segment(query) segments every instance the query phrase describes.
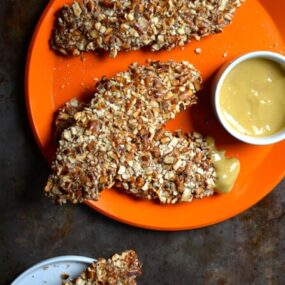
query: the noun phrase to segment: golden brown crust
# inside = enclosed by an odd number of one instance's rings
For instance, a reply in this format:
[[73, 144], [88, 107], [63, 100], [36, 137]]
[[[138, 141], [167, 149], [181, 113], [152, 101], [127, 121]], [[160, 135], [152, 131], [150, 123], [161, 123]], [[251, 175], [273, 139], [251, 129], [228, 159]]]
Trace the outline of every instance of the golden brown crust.
[[114, 254], [111, 258], [107, 259], [103, 258], [99, 258], [98, 261], [94, 262], [78, 277], [73, 280], [69, 281], [63, 281], [61, 285], [127, 285], [137, 285], [136, 278], [141, 275], [141, 263], [138, 258], [136, 253], [132, 250], [128, 250], [119, 255], [120, 254]]
[[[61, 204], [67, 201], [77, 203], [89, 199], [97, 200], [101, 191], [111, 187], [116, 184], [127, 192], [145, 199], [155, 199], [163, 203], [174, 203], [182, 201], [191, 201], [193, 197], [201, 198], [212, 194], [215, 180], [215, 171], [210, 160], [209, 149], [205, 140], [200, 134], [193, 134], [185, 136], [181, 133], [172, 134], [163, 130], [164, 124], [182, 110], [196, 102], [196, 92], [200, 89], [201, 79], [199, 72], [189, 63], [169, 61], [164, 63], [158, 62], [150, 62], [145, 66], [132, 64], [126, 72], [122, 72], [110, 79], [103, 78], [97, 85], [97, 90], [90, 104], [86, 105], [82, 110], [74, 113], [72, 119], [75, 124], [63, 130], [49, 180], [45, 190], [48, 196]], [[62, 109], [60, 116], [70, 118], [67, 107]]]
[[236, 9], [244, 0], [145, 0], [134, 1], [116, 0], [85, 0], [82, 4], [78, 2], [63, 7], [57, 12], [55, 25], [53, 31], [50, 42], [51, 48], [63, 55], [78, 55], [82, 52], [104, 50], [109, 52], [111, 57], [115, 57], [119, 51], [126, 50], [136, 50], [144, 47], [148, 47], [153, 51], [164, 49], [170, 49], [176, 46], [181, 46], [194, 39], [198, 40], [202, 37], [221, 32], [226, 25], [230, 24]]

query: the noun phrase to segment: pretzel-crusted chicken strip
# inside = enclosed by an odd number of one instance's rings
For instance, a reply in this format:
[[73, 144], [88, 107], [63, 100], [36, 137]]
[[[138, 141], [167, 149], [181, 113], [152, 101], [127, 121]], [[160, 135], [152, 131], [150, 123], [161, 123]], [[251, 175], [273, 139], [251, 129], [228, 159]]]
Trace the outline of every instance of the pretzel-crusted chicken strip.
[[136, 1], [114, 0], [84, 0], [83, 3], [75, 2], [71, 5], [66, 5], [59, 10], [56, 15], [56, 19], [50, 42], [51, 48], [63, 55], [78, 55], [83, 52], [92, 51], [94, 52], [102, 50], [109, 52], [111, 57], [115, 57], [119, 51], [137, 50], [147, 46], [153, 51], [164, 49], [169, 50], [176, 46], [182, 46], [194, 39], [198, 40], [202, 37], [221, 32], [226, 25], [230, 24], [237, 8], [245, 0], [140, 0]]
[[141, 275], [141, 263], [138, 259], [137, 255], [134, 250], [129, 250], [119, 254], [114, 254], [110, 259], [100, 258], [94, 262], [78, 277], [73, 280], [67, 281], [63, 281], [61, 285], [127, 285], [137, 285], [136, 278]]
[[163, 130], [165, 123], [186, 107], [196, 103], [195, 93], [200, 89], [201, 79], [199, 72], [189, 63], [169, 61], [164, 63], [158, 62], [150, 62], [145, 66], [132, 64], [126, 72], [122, 72], [110, 79], [103, 78], [97, 85], [96, 91], [91, 103], [83, 107], [79, 104], [81, 110], [77, 112], [70, 112], [69, 108], [74, 108], [77, 103], [69, 103], [60, 112], [59, 117], [74, 123], [62, 131], [56, 156], [52, 166], [52, 173], [49, 178], [45, 191], [52, 199], [61, 204], [67, 201], [77, 203], [89, 199], [97, 200], [101, 191], [116, 185], [122, 187], [125, 191], [147, 199], [155, 199], [163, 203], [174, 203], [182, 201], [190, 201], [194, 197], [201, 198], [212, 194], [215, 180], [215, 171], [210, 160], [208, 145], [201, 135], [195, 134], [185, 136], [180, 133], [172, 134]]

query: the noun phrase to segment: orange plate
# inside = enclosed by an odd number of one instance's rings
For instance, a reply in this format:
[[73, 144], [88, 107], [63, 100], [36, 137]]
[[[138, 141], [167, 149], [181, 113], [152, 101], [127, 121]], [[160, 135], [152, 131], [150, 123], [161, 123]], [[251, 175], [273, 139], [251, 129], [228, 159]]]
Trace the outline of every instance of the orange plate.
[[[285, 10], [285, 1], [248, 0], [237, 12], [232, 25], [226, 27], [223, 33], [208, 37], [200, 41], [188, 44], [183, 48], [177, 48], [173, 50], [154, 53], [141, 51], [120, 53], [116, 59], [112, 59], [107, 56], [100, 57], [93, 54], [87, 54], [81, 57], [71, 58], [65, 58], [55, 55], [49, 48], [48, 42], [53, 24], [55, 11], [64, 4], [66, 0], [55, 0], [50, 2], [39, 22], [32, 41], [27, 62], [26, 79], [26, 93], [27, 107], [31, 123], [36, 139], [46, 158], [50, 161], [54, 153], [55, 145], [52, 141], [52, 125], [55, 111], [64, 103], [74, 97], [83, 98], [91, 98], [95, 80], [103, 75], [111, 76], [120, 71], [125, 70], [130, 63], [136, 61], [144, 63], [147, 58], [164, 61], [169, 59], [182, 60], [187, 60], [195, 64], [202, 73], [206, 88], [199, 95], [199, 104], [178, 115], [176, 119], [170, 122], [166, 127], [171, 130], [180, 129], [187, 131], [195, 130], [213, 136], [220, 148], [226, 149], [228, 155], [238, 157], [241, 162], [241, 172], [234, 188], [230, 194], [220, 195], [205, 199], [176, 205], [161, 205], [148, 201], [140, 201], [114, 190], [104, 191], [98, 202], [86, 201], [89, 206], [110, 217], [129, 224], [141, 227], [159, 230], [181, 230], [201, 227], [216, 223], [231, 217], [243, 211], [254, 204], [271, 191], [284, 176], [285, 172], [285, 141], [271, 146], [252, 146], [239, 142], [232, 137], [219, 125], [212, 112], [210, 104], [210, 85], [212, 76], [222, 63], [246, 52], [257, 50], [271, 50], [285, 54], [285, 27], [281, 13]], [[202, 49], [202, 53], [198, 55], [193, 51], [198, 47]]]

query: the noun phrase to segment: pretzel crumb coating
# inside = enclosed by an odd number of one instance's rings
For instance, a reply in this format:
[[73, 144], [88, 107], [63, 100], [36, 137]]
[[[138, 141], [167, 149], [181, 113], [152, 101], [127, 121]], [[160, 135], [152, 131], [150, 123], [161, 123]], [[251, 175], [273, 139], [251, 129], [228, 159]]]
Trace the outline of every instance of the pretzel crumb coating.
[[52, 49], [63, 55], [75, 56], [87, 51], [98, 52], [102, 50], [109, 52], [111, 57], [115, 57], [119, 51], [123, 51], [136, 50], [147, 47], [152, 51], [165, 50], [169, 50], [177, 46], [182, 46], [194, 39], [199, 40], [203, 37], [222, 32], [223, 28], [230, 24], [237, 8], [241, 5], [244, 0], [144, 0], [135, 1], [114, 0], [84, 0], [83, 3], [75, 2], [71, 5], [66, 5], [56, 12], [56, 19], [50, 41], [50, 45]]
[[[196, 93], [201, 87], [201, 75], [190, 63], [184, 61], [180, 62], [170, 61], [166, 62], [150, 61], [145, 65], [131, 64], [127, 71], [119, 73], [112, 78], [108, 79], [104, 77], [97, 83], [95, 95], [89, 104], [83, 105], [74, 101], [66, 104], [59, 113], [57, 123], [61, 133], [58, 148], [52, 166], [52, 171], [45, 189], [46, 194], [59, 204], [68, 202], [75, 203], [82, 202], [87, 199], [98, 200], [101, 191], [116, 186], [126, 192], [141, 198], [155, 200], [165, 204], [190, 201], [194, 198], [202, 198], [213, 194], [216, 177], [216, 173], [211, 161], [209, 146], [203, 136], [197, 133], [187, 134], [180, 132], [171, 133], [163, 129], [164, 125], [179, 112], [196, 103]], [[78, 106], [78, 111], [73, 110]]]
[[128, 250], [120, 254], [114, 254], [110, 259], [100, 258], [94, 262], [83, 272], [80, 274], [81, 275], [73, 280], [62, 281], [62, 285], [136, 285], [137, 283], [136, 278], [141, 275], [141, 263], [138, 258], [136, 252], [132, 250]]

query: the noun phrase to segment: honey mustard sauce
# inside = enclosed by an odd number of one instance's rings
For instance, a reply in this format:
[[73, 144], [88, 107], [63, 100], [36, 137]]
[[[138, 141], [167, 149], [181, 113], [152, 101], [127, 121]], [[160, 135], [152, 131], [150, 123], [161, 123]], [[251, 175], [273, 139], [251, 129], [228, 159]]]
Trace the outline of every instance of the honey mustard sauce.
[[240, 169], [240, 163], [238, 159], [236, 158], [227, 158], [225, 155], [225, 151], [221, 150], [217, 150], [214, 143], [214, 139], [208, 136], [207, 141], [210, 147], [211, 159], [213, 163], [217, 174], [217, 178], [215, 188], [216, 192], [221, 193], [228, 193], [232, 189], [235, 182], [238, 176]]
[[230, 126], [237, 131], [245, 135], [256, 137], [265, 137], [276, 133], [285, 128], [285, 72], [284, 67], [277, 63], [268, 59], [254, 58], [245, 61], [237, 65], [228, 75], [225, 79], [221, 88], [220, 99], [220, 105], [222, 114]]

